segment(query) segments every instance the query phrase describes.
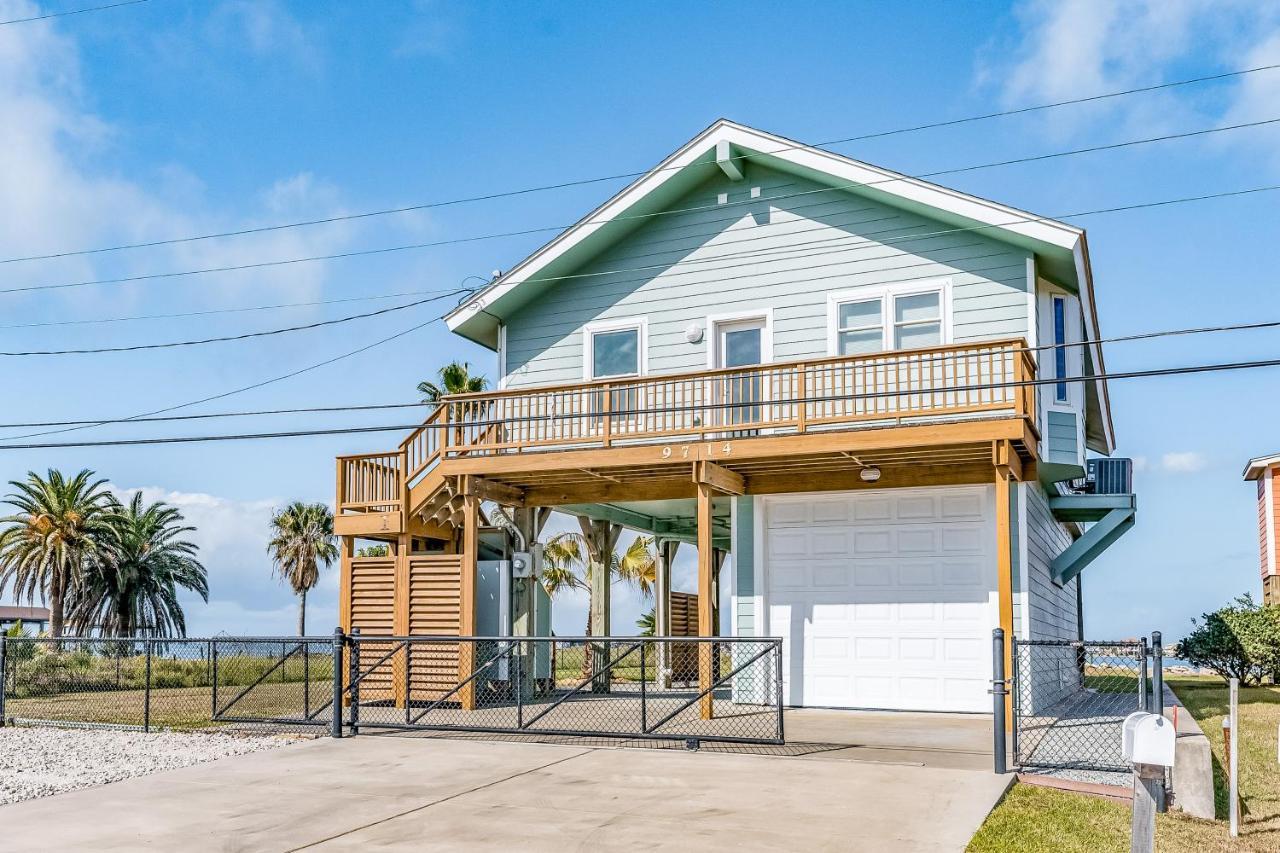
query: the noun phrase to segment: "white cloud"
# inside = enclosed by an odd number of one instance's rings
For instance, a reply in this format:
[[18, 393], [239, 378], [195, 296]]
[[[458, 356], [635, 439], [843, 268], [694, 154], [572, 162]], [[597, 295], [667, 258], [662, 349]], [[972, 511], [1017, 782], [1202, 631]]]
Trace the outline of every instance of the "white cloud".
[[1203, 454], [1191, 451], [1165, 453], [1161, 458], [1161, 470], [1170, 473], [1195, 473], [1204, 469], [1207, 465], [1207, 459]]
[[[207, 636], [220, 633], [236, 634], [289, 635], [296, 633], [297, 601], [290, 589], [274, 575], [266, 547], [268, 540], [268, 521], [273, 510], [286, 502], [279, 498], [236, 500], [204, 493], [180, 492], [154, 486], [127, 489], [113, 484], [109, 487], [123, 500], [141, 490], [145, 502], [162, 501], [180, 509], [187, 524], [197, 528], [187, 537], [199, 547], [199, 558], [209, 574], [210, 599], [207, 605], [189, 593], [181, 599], [187, 619], [189, 636]], [[308, 633], [328, 633], [337, 622], [338, 570], [336, 565], [321, 574], [320, 584], [308, 596]]]
[[[979, 82], [997, 87], [1007, 105], [1016, 106], [1074, 98], [1280, 61], [1280, 5], [1237, 0], [1027, 0], [1017, 9], [1018, 32], [1011, 44], [997, 41], [989, 45], [979, 66]], [[1041, 113], [1046, 128], [1058, 135], [1102, 126], [1113, 128], [1118, 124], [1126, 135], [1153, 135], [1162, 130], [1185, 130], [1273, 117], [1280, 74], [1263, 72], [1216, 84], [1160, 91]], [[1275, 133], [1265, 130], [1232, 133], [1205, 143], [1257, 149], [1274, 147]]]

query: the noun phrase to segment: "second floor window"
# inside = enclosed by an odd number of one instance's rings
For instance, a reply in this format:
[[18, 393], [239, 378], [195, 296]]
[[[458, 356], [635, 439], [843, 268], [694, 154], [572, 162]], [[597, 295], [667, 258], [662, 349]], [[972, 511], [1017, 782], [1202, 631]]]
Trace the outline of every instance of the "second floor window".
[[635, 376], [639, 374], [639, 330], [635, 328], [612, 331], [600, 331], [592, 334], [592, 379], [612, 377]]
[[889, 350], [919, 348], [940, 345], [943, 341], [943, 308], [941, 290], [897, 294], [889, 293], [874, 298], [842, 300], [836, 303], [835, 318], [835, 332], [836, 354], [843, 355], [869, 354]]
[[[1054, 296], [1052, 300], [1053, 318], [1053, 334], [1055, 378], [1060, 380], [1067, 379], [1066, 315], [1066, 300], [1060, 296]], [[1055, 402], [1068, 402], [1068, 384], [1064, 381], [1060, 381], [1055, 384]]]

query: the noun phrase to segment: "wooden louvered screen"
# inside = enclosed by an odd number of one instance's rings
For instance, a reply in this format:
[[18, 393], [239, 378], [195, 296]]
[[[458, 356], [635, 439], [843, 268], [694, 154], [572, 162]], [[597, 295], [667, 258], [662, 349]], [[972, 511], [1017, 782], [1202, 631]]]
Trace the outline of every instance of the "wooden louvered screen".
[[[357, 628], [363, 636], [388, 636], [394, 634], [395, 560], [392, 556], [372, 558], [355, 558], [351, 560], [350, 619], [349, 631]], [[360, 681], [360, 692], [362, 701], [391, 698], [394, 680], [393, 666], [388, 661]], [[362, 670], [388, 650], [380, 644], [362, 643], [359, 649]]]
[[[460, 633], [461, 576], [463, 559], [461, 555], [412, 556], [409, 560], [408, 633], [412, 635], [455, 636]], [[410, 654], [411, 677], [410, 692], [412, 701], [435, 700], [456, 686], [460, 680], [458, 646], [444, 643], [413, 643]]]
[[[670, 592], [670, 636], [698, 636], [698, 595], [689, 593]], [[695, 644], [676, 643], [671, 646], [671, 667], [673, 680], [679, 682], [696, 680], [698, 676], [697, 669], [697, 653]]]

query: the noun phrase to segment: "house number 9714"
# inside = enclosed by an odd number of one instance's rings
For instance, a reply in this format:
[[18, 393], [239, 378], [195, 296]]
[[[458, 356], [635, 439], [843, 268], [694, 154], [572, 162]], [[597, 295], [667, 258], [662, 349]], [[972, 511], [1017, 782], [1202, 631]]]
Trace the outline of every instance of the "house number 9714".
[[[681, 459], [688, 459], [693, 445], [682, 445], [677, 448], [670, 446], [664, 446], [661, 451], [662, 459], [670, 459], [674, 455]], [[705, 445], [705, 456], [710, 457], [717, 456], [717, 447], [719, 447], [718, 455], [727, 456], [731, 454], [732, 448], [732, 442], [724, 442], [720, 444], [711, 441]]]

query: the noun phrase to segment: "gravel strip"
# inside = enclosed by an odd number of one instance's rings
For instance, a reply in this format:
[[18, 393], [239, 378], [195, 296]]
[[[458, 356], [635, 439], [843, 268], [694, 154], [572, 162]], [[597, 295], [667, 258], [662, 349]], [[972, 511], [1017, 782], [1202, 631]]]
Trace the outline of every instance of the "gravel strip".
[[180, 768], [225, 757], [272, 749], [299, 741], [296, 737], [199, 733], [138, 732], [101, 729], [65, 729], [50, 727], [11, 726], [0, 728], [0, 805], [107, 783], [159, 771]]

